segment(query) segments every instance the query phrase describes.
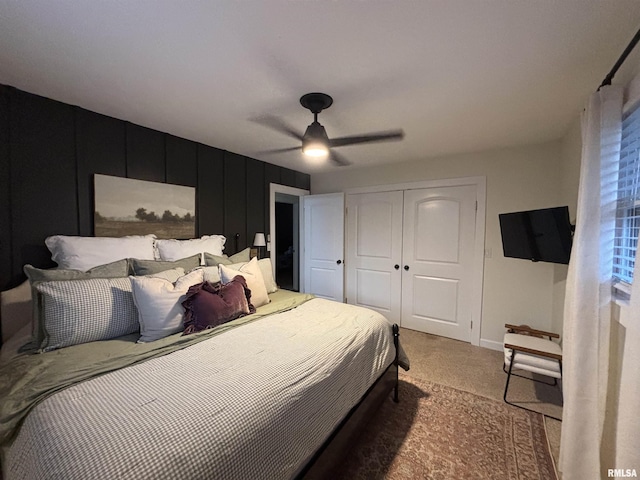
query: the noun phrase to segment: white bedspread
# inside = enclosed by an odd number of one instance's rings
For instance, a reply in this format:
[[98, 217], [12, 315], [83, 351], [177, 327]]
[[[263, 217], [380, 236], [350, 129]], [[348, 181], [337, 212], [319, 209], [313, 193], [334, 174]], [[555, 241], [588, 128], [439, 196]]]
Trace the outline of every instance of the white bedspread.
[[36, 406], [26, 419], [6, 458], [6, 480], [44, 478], [77, 479], [284, 479], [294, 477], [342, 419], [395, 357], [390, 324], [384, 317], [370, 310], [320, 299], [313, 299], [292, 310], [255, 321], [179, 351], [92, 379], [58, 392]]

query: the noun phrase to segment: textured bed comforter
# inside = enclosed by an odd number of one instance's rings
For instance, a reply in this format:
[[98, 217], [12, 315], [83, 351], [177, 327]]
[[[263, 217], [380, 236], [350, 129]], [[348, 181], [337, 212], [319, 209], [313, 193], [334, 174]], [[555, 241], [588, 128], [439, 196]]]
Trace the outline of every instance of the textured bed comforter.
[[4, 450], [4, 480], [42, 478], [84, 479], [121, 478], [178, 478], [273, 479], [294, 477], [395, 357], [390, 325], [384, 317], [370, 310], [320, 299], [311, 299], [297, 307], [252, 321], [160, 356], [74, 384], [41, 400], [30, 410], [11, 445]]

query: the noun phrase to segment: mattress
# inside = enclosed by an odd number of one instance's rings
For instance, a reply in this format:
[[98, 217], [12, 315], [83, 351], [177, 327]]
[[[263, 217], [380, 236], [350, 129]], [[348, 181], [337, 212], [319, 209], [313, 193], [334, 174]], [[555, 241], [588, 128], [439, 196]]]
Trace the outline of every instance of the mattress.
[[396, 357], [390, 323], [380, 314], [360, 307], [314, 298], [296, 307], [243, 322], [238, 326], [168, 353], [71, 384], [37, 401], [3, 450], [4, 480], [43, 478], [85, 479], [96, 478], [150, 479], [165, 478], [285, 479], [295, 477], [342, 420]]

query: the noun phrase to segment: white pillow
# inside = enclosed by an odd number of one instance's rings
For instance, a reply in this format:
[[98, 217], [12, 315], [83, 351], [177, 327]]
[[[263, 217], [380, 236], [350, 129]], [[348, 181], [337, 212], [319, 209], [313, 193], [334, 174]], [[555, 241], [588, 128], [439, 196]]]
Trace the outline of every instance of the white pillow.
[[[275, 281], [273, 276], [273, 272], [272, 265], [270, 258], [265, 258], [258, 260], [258, 265], [262, 274], [265, 286], [268, 293], [273, 293], [278, 290], [278, 286]], [[242, 263], [231, 264], [226, 266], [233, 269], [238, 270], [248, 262], [240, 262]]]
[[183, 323], [184, 309], [181, 302], [186, 298], [186, 294], [190, 286], [203, 282], [203, 270], [195, 270], [181, 277], [174, 283], [162, 278], [130, 276], [134, 302], [137, 308], [141, 337], [137, 342], [141, 343], [154, 341], [183, 330]]
[[270, 302], [256, 256], [252, 260], [236, 270], [224, 265], [219, 265], [220, 277], [223, 285], [229, 282], [238, 275], [242, 275], [245, 279], [248, 287], [251, 291], [251, 303], [257, 308]]
[[215, 283], [220, 282], [221, 280], [218, 266], [206, 266], [202, 267], [197, 267], [202, 270], [204, 275], [204, 281]]
[[52, 254], [52, 259], [62, 269], [72, 269], [86, 271], [97, 266], [128, 258], [134, 258], [150, 260], [154, 260], [154, 247], [155, 235], [151, 234], [143, 236], [109, 237], [87, 237], [56, 235], [45, 238], [45, 243]]
[[184, 240], [169, 239], [165, 240], [161, 239], [156, 241], [156, 247], [159, 253], [160, 260], [167, 261], [174, 261], [188, 257], [197, 254], [201, 254], [201, 260], [200, 264], [204, 265], [203, 253], [206, 252], [219, 256], [223, 255], [222, 251], [227, 238], [221, 235], [205, 235], [198, 239]]
[[278, 287], [273, 276], [273, 272], [271, 260], [270, 258], [264, 258], [257, 261], [262, 273], [266, 288], [268, 293], [273, 293], [277, 291]]

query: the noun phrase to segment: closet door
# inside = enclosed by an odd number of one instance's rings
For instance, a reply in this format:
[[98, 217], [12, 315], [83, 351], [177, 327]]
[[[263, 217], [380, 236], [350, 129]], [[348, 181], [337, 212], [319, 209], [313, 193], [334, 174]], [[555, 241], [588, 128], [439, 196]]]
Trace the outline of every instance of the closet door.
[[398, 191], [375, 193], [353, 194], [347, 195], [347, 276], [346, 289], [347, 303], [363, 306], [377, 311], [394, 323], [399, 323], [401, 315], [401, 280], [403, 191]]
[[464, 341], [470, 342], [473, 293], [474, 244], [476, 215], [476, 186], [440, 187], [405, 191], [404, 204], [404, 215], [402, 301], [402, 327], [413, 329]]

